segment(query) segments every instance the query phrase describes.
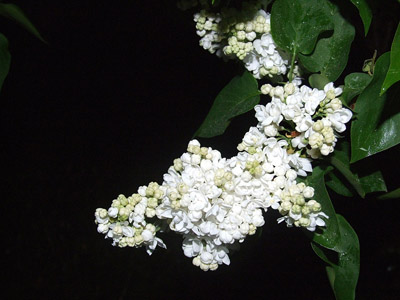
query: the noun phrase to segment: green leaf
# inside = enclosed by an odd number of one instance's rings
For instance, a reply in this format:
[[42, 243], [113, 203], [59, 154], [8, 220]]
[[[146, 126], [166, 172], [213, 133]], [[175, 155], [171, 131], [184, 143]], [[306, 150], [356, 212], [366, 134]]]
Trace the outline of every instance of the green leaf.
[[373, 77], [370, 83], [359, 96], [355, 105], [354, 111], [357, 117], [352, 123], [351, 130], [351, 164], [364, 158], [385, 150], [400, 143], [400, 101], [397, 100], [400, 93], [400, 83], [396, 84], [383, 95], [379, 95], [384, 78], [389, 67], [389, 53], [384, 53], [378, 60], [375, 67]]
[[314, 74], [310, 75], [308, 80], [312, 88], [316, 88], [322, 90], [324, 89], [325, 85], [329, 83], [330, 81], [327, 77], [321, 74]]
[[357, 174], [354, 174], [350, 169], [350, 160], [348, 152], [349, 152], [348, 145], [347, 143], [343, 142], [340, 146], [336, 148], [333, 154], [330, 158], [331, 163], [346, 179], [354, 188], [359, 195], [364, 198], [366, 193], [363, 187]]
[[18, 23], [27, 30], [35, 36], [42, 41], [46, 43], [36, 28], [26, 16], [20, 8], [14, 4], [8, 4], [0, 3], [0, 15], [9, 19], [13, 20]]
[[329, 19], [333, 25], [333, 34], [327, 37], [323, 37], [319, 39], [313, 52], [309, 55], [299, 55], [299, 59], [305, 68], [311, 72], [320, 72], [330, 80], [328, 81], [335, 81], [341, 74], [346, 66], [352, 42], [355, 35], [355, 30], [353, 26], [342, 17], [336, 7], [329, 16]]
[[333, 29], [333, 25], [330, 17], [335, 8], [330, 2], [323, 0], [278, 0], [274, 2], [271, 11], [271, 33], [276, 44], [281, 48], [295, 55], [298, 53], [309, 54], [313, 51], [318, 37], [322, 32]]
[[8, 41], [6, 37], [2, 34], [0, 32], [0, 91], [4, 82], [4, 81], [8, 74], [10, 66], [11, 56], [8, 49]]
[[359, 168], [363, 165], [350, 165], [350, 152], [349, 145], [346, 141], [342, 141], [342, 142], [335, 150], [333, 154], [330, 158], [331, 163], [346, 179], [353, 187], [362, 198], [364, 198], [366, 194], [374, 192], [387, 191], [386, 185], [381, 172], [375, 168], [370, 167], [363, 171]]
[[348, 75], [347, 75], [344, 80], [345, 85], [344, 86], [343, 92], [340, 98], [346, 105], [349, 105], [352, 99], [353, 99], [362, 92], [371, 81], [372, 77], [369, 75], [365, 73], [352, 73]]
[[357, 8], [359, 11], [359, 13], [364, 25], [364, 29], [365, 35], [366, 36], [369, 30], [372, 18], [372, 12], [367, 1], [365, 0], [350, 0]]
[[360, 182], [366, 194], [374, 192], [378, 192], [382, 191], [386, 192], [387, 188], [381, 172], [379, 170], [360, 178]]
[[332, 248], [336, 245], [340, 238], [340, 234], [337, 220], [335, 216], [336, 214], [328, 193], [325, 186], [325, 182], [324, 177], [326, 170], [324, 170], [318, 166], [313, 169], [312, 175], [307, 176], [306, 180], [306, 184], [314, 188], [314, 199], [321, 203], [322, 211], [328, 215], [329, 219], [325, 220], [327, 228], [323, 229], [323, 234], [315, 233], [313, 239], [317, 243], [327, 248]]
[[[307, 184], [313, 187], [315, 191], [314, 198], [322, 204], [322, 210], [330, 217], [326, 222], [326, 229], [324, 229], [322, 234], [316, 233], [314, 234], [312, 247], [316, 254], [329, 265], [328, 276], [334, 291], [336, 299], [355, 299], [355, 289], [358, 281], [360, 262], [360, 252], [359, 243], [357, 235], [346, 220], [340, 215], [336, 214], [329, 196], [326, 190], [324, 180], [324, 174], [327, 172], [320, 167], [315, 167], [311, 176], [307, 177]], [[333, 255], [327, 255], [330, 250], [337, 252], [337, 262], [328, 258]], [[319, 245], [328, 249], [317, 246]]]
[[378, 197], [377, 198], [381, 200], [391, 199], [395, 199], [399, 198], [400, 200], [400, 188], [397, 188], [397, 189], [390, 192], [384, 194]]
[[[343, 216], [336, 214], [335, 217], [338, 223], [338, 227], [340, 232], [340, 239], [334, 247], [325, 249], [317, 245], [315, 242], [311, 243], [312, 248], [317, 255], [330, 266], [327, 267], [327, 274], [336, 299], [355, 299], [355, 291], [359, 275], [360, 265], [360, 249], [358, 237], [353, 229]], [[330, 258], [329, 260], [327, 253], [332, 251], [337, 252], [337, 262], [333, 262]], [[329, 257], [333, 257], [331, 253]]]
[[390, 64], [389, 69], [386, 75], [385, 80], [382, 85], [381, 91], [380, 94], [381, 95], [387, 91], [394, 83], [400, 80], [400, 23], [399, 23], [392, 43], [390, 55]]
[[331, 267], [327, 266], [326, 269], [327, 275], [330, 285], [333, 291], [334, 287], [335, 275], [335, 271], [333, 267]]
[[[320, 258], [326, 263], [330, 265], [334, 265], [335, 264], [331, 262], [331, 260], [327, 257], [326, 253], [326, 249], [323, 248], [318, 245], [317, 243], [311, 242], [311, 246], [313, 250], [319, 258]], [[332, 287], [333, 289], [333, 286]]]
[[204, 137], [211, 137], [223, 134], [230, 122], [230, 119], [234, 117], [247, 112], [254, 108], [255, 105], [259, 103], [260, 99], [257, 81], [249, 72], [245, 72], [242, 76], [237, 76], [228, 83], [217, 96], [208, 114], [200, 127], [195, 134], [195, 136]]
[[353, 229], [343, 216], [337, 214], [337, 218], [340, 230], [340, 234], [341, 238], [339, 242], [332, 250], [338, 252], [339, 260], [339, 264], [334, 266], [333, 268], [335, 272], [334, 281], [334, 291], [336, 299], [355, 299], [355, 291], [359, 275], [360, 265], [360, 247], [358, 237]]
[[341, 180], [336, 176], [334, 172], [329, 172], [327, 176], [329, 177], [329, 180], [326, 181], [326, 185], [335, 192], [340, 195], [348, 197], [352, 197], [354, 195], [353, 194]]

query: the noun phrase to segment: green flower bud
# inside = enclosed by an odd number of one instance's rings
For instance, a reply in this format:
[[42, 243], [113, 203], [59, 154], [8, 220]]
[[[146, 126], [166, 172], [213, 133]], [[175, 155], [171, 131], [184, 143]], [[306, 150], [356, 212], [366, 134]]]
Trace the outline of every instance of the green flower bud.
[[302, 217], [302, 218], [299, 219], [299, 225], [303, 227], [307, 227], [311, 224], [311, 220], [307, 218]]
[[301, 207], [298, 205], [296, 204], [292, 206], [291, 211], [293, 214], [300, 214], [301, 212]]
[[311, 209], [307, 206], [303, 206], [301, 211], [303, 216], [306, 216], [310, 214], [311, 213]]

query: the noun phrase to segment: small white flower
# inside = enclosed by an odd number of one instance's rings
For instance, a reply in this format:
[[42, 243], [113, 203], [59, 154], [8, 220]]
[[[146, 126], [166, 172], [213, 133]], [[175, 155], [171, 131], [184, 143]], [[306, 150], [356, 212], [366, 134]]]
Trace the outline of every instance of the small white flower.
[[338, 132], [340, 133], [345, 131], [346, 129], [345, 123], [349, 122], [350, 121], [352, 117], [352, 113], [349, 109], [343, 108], [341, 108], [328, 115], [327, 117], [332, 124], [333, 128]]

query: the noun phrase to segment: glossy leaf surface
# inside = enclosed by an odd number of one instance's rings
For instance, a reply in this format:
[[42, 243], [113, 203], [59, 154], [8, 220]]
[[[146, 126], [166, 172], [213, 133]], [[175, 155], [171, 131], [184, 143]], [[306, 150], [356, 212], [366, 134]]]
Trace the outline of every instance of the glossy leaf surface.
[[372, 81], [370, 83], [359, 96], [355, 105], [354, 111], [356, 114], [356, 119], [352, 121], [351, 132], [351, 163], [385, 150], [400, 143], [400, 102], [398, 98], [400, 91], [400, 83], [395, 84], [389, 91], [380, 96], [379, 94], [390, 63], [390, 53], [385, 53], [377, 61]]
[[259, 103], [260, 99], [257, 81], [249, 72], [245, 72], [242, 76], [237, 76], [228, 83], [217, 96], [208, 114], [200, 127], [195, 134], [195, 136], [204, 137], [211, 137], [223, 134], [229, 124], [231, 119], [234, 117], [247, 112], [254, 108], [255, 105]]

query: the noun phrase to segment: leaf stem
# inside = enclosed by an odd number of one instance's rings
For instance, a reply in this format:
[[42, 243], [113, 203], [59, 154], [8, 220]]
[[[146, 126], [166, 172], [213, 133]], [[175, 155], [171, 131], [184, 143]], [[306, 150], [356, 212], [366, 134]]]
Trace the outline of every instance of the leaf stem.
[[291, 63], [291, 64], [288, 77], [289, 77], [289, 82], [292, 82], [293, 78], [293, 74], [294, 64], [296, 56], [297, 52], [296, 54], [297, 50], [295, 46], [294, 49], [292, 56]]

